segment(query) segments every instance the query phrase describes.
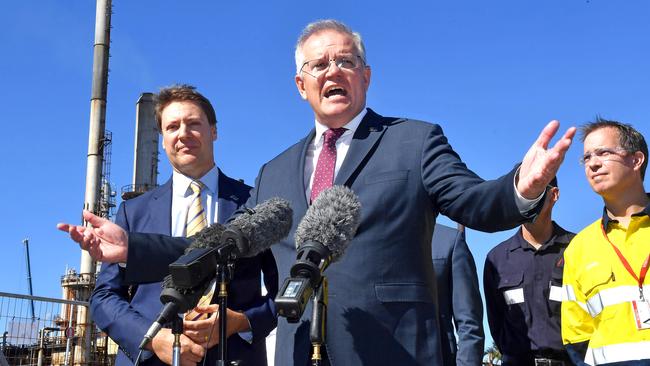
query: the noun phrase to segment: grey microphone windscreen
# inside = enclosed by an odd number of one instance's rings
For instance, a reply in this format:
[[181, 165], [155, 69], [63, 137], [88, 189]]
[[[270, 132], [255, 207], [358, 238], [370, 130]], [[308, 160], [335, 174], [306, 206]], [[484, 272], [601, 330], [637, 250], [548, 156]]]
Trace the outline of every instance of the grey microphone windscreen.
[[293, 212], [288, 201], [276, 197], [265, 201], [239, 215], [228, 224], [227, 228], [232, 228], [240, 230], [244, 236], [249, 240], [249, 246], [248, 251], [241, 253], [242, 256], [247, 257], [255, 256], [287, 236], [292, 226]]
[[313, 241], [320, 243], [329, 249], [332, 257], [332, 261], [336, 261], [343, 253], [354, 236], [360, 223], [360, 210], [361, 206], [357, 197], [352, 190], [344, 186], [337, 185], [322, 191], [310, 206], [295, 232], [295, 241], [297, 249], [302, 243]]
[[193, 239], [192, 243], [186, 248], [184, 253], [186, 254], [192, 250], [198, 248], [214, 248], [219, 244], [222, 234], [226, 228], [225, 226], [218, 223], [214, 223], [209, 226], [204, 228], [191, 238]]

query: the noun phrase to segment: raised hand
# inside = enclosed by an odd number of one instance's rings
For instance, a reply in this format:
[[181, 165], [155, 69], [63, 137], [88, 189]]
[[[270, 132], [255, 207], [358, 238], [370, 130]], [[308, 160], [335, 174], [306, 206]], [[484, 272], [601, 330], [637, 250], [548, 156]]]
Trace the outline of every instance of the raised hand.
[[126, 262], [128, 250], [128, 235], [122, 228], [108, 220], [95, 215], [88, 211], [83, 210], [83, 218], [92, 226], [88, 227], [63, 223], [57, 224], [57, 228], [62, 231], [69, 233], [71, 239], [79, 244], [82, 249], [88, 251], [92, 258], [98, 261], [113, 263], [122, 262]]
[[560, 139], [555, 144], [552, 148], [549, 148], [550, 141], [559, 129], [559, 121], [553, 120], [546, 125], [537, 139], [530, 148], [524, 157], [516, 184], [518, 192], [524, 197], [528, 199], [535, 199], [541, 195], [557, 172], [571, 144], [576, 131], [576, 127], [570, 127]]

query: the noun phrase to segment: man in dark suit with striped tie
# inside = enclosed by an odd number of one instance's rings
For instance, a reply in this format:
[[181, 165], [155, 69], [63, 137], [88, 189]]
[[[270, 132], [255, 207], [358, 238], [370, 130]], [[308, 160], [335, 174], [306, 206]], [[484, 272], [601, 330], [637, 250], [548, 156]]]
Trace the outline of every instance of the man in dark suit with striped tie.
[[[217, 137], [215, 112], [209, 101], [191, 86], [180, 85], [162, 89], [158, 95], [156, 114], [165, 152], [173, 169], [172, 177], [164, 184], [140, 196], [124, 202], [119, 207], [116, 223], [127, 231], [154, 233], [176, 236], [192, 236], [210, 223], [217, 222], [222, 223], [248, 198], [250, 187], [223, 174], [216, 165], [213, 155], [213, 143]], [[232, 360], [242, 360], [244, 365], [266, 365], [265, 337], [275, 327], [276, 321], [269, 304], [277, 290], [277, 272], [272, 254], [268, 251], [256, 257], [237, 261], [234, 279], [231, 283], [228, 316], [228, 354]], [[98, 277], [96, 287], [90, 300], [93, 319], [119, 346], [120, 350], [116, 361], [116, 365], [131, 365], [138, 353], [138, 346], [146, 331], [162, 308], [159, 298], [161, 290], [161, 282], [138, 285], [131, 296], [128, 288], [122, 282], [125, 272], [143, 270], [143, 265], [129, 264], [123, 270], [116, 264], [105, 263]], [[184, 365], [198, 363], [207, 352], [208, 361], [215, 359], [219, 335], [214, 316], [206, 320], [185, 321], [185, 333], [182, 337], [181, 359]], [[170, 364], [173, 338], [169, 329], [163, 329], [152, 341], [144, 355], [142, 365]], [[269, 296], [262, 297], [260, 287], [262, 270]]]

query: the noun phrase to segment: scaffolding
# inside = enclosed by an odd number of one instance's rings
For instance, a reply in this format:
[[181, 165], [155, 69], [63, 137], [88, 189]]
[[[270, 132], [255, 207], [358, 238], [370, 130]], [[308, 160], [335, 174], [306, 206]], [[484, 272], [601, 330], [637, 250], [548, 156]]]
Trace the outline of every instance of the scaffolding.
[[[9, 365], [33, 365], [37, 366], [50, 365], [62, 366], [73, 365], [75, 358], [75, 346], [82, 342], [76, 330], [76, 315], [82, 308], [87, 311], [88, 303], [83, 301], [65, 300], [0, 292], [0, 331], [2, 338], [0, 345], [0, 364], [3, 360]], [[111, 349], [106, 335], [93, 326], [91, 330], [92, 338], [96, 340], [95, 344], [86, 365], [113, 365], [113, 359], [110, 355], [116, 353], [116, 349]], [[32, 304], [35, 310], [32, 315]]]

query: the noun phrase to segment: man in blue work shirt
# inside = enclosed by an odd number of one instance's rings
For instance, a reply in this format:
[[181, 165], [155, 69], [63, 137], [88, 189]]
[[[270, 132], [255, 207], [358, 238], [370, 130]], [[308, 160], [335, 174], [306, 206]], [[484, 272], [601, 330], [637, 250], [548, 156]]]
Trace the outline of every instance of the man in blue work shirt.
[[559, 190], [555, 177], [547, 188], [546, 202], [535, 222], [524, 224], [514, 236], [496, 246], [488, 253], [484, 269], [484, 288], [489, 326], [493, 338], [502, 355], [503, 366], [515, 366], [539, 365], [558, 366], [571, 364], [562, 344], [560, 321], [562, 275], [564, 251], [575, 234], [568, 232], [551, 220], [552, 209], [559, 196]]

